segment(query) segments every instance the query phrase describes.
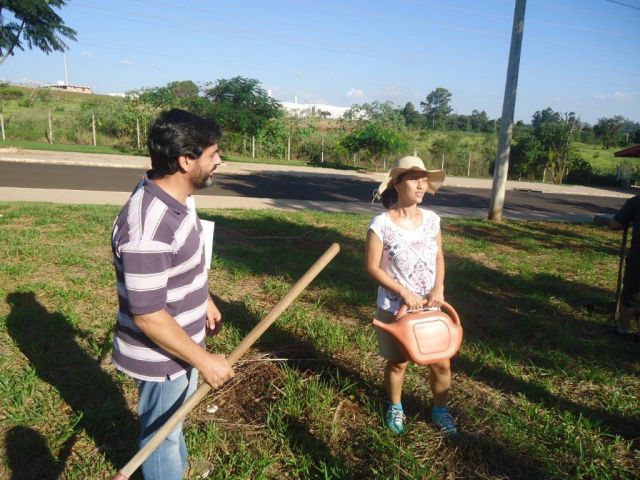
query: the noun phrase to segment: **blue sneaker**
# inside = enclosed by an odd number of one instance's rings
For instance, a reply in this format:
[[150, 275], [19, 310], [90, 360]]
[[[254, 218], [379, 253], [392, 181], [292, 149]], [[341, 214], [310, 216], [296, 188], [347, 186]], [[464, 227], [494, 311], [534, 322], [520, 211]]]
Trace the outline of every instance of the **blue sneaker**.
[[404, 428], [403, 424], [405, 416], [402, 408], [395, 405], [390, 404], [386, 412], [386, 426], [395, 433], [402, 433]]
[[452, 416], [447, 406], [445, 407], [437, 406], [432, 409], [432, 419], [435, 424], [445, 436], [454, 436], [458, 434], [458, 432]]

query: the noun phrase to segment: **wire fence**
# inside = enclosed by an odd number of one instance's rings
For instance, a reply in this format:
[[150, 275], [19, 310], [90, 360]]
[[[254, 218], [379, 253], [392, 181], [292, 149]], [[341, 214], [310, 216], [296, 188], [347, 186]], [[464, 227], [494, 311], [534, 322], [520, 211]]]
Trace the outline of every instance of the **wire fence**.
[[[276, 137], [243, 135], [237, 132], [226, 132], [219, 144], [224, 153], [244, 158], [271, 159], [344, 168], [386, 171], [395, 159], [404, 155], [419, 155], [430, 169], [444, 168], [449, 175], [479, 177], [491, 176], [490, 168], [496, 153], [468, 148], [445, 153], [435, 153], [429, 149], [427, 144], [417, 144], [412, 148], [389, 155], [373, 155], [365, 151], [349, 154], [340, 144], [341, 133], [337, 132], [317, 132], [301, 134], [293, 130], [289, 135]], [[23, 112], [0, 113], [0, 138], [4, 141], [11, 140], [58, 144], [88, 145], [120, 148], [142, 154], [146, 153], [147, 130], [153, 119], [150, 115], [129, 115], [123, 118], [120, 114], [109, 115], [104, 112], [95, 113], [89, 110], [70, 113], [52, 110], [36, 110], [28, 115]]]

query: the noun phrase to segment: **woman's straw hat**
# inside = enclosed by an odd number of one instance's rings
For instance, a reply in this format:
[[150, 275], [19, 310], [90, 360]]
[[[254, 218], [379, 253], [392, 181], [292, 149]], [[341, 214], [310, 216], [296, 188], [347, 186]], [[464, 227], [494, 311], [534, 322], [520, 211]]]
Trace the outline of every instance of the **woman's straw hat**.
[[396, 161], [388, 172], [386, 177], [381, 183], [377, 191], [377, 195], [379, 196], [394, 183], [397, 178], [404, 173], [411, 170], [421, 171], [426, 173], [428, 187], [427, 191], [434, 195], [444, 182], [445, 176], [444, 170], [427, 170], [424, 166], [423, 160], [416, 156], [406, 156]]

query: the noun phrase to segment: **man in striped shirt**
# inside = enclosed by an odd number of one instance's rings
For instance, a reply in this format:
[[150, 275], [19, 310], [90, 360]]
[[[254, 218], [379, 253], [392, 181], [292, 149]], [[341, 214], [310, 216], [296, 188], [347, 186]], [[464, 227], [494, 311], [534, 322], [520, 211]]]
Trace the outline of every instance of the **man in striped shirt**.
[[[207, 352], [203, 346], [206, 330], [218, 332], [221, 324], [221, 314], [209, 294], [202, 227], [198, 218], [187, 206], [187, 199], [195, 190], [212, 186], [215, 168], [221, 163], [217, 145], [221, 132], [217, 124], [182, 110], [174, 109], [160, 115], [151, 128], [147, 143], [151, 158], [152, 169], [142, 179], [114, 222], [112, 234], [112, 247], [119, 303], [112, 358], [116, 368], [134, 378], [139, 390], [138, 414], [141, 422], [140, 447], [144, 446], [163, 423], [196, 389], [198, 372], [214, 389], [234, 375], [224, 356]], [[142, 471], [146, 480], [181, 479], [189, 467], [181, 423], [142, 465]]]

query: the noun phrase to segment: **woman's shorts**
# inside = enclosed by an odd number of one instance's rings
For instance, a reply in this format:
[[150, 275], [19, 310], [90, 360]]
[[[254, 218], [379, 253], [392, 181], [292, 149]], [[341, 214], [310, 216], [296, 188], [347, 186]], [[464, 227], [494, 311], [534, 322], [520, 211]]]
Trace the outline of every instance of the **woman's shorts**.
[[[377, 336], [378, 346], [378, 353], [386, 359], [394, 363], [402, 363], [406, 361], [406, 359], [398, 348], [394, 339], [390, 334], [379, 329], [375, 328]], [[383, 310], [378, 307], [377, 309], [375, 318], [385, 323], [392, 323], [395, 319], [395, 315], [389, 311]]]
[[632, 308], [636, 310], [640, 310], [640, 251], [631, 250], [627, 256], [624, 276], [623, 281], [623, 286], [621, 294], [621, 304], [628, 308]]

